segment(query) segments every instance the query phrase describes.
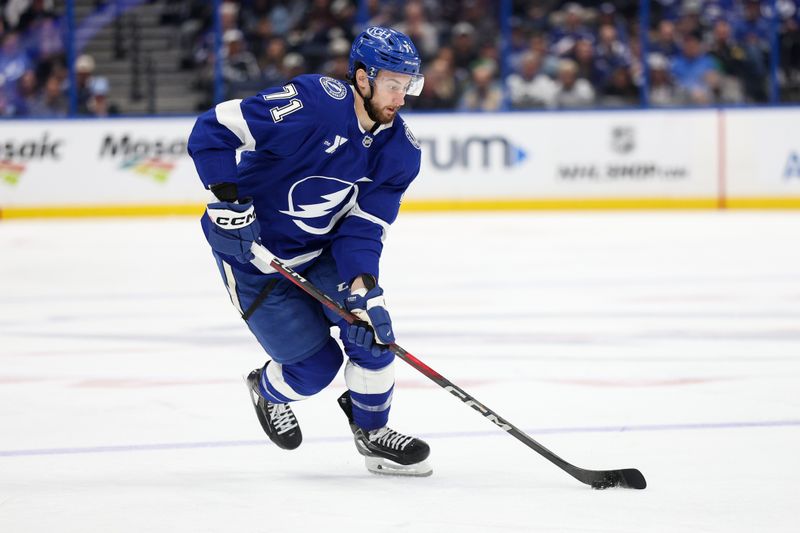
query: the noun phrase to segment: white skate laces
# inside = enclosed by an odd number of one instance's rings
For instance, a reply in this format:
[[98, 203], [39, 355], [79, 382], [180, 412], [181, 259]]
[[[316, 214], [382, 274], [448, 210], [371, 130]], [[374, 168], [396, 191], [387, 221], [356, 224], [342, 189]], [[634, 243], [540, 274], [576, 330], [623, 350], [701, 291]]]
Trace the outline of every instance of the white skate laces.
[[279, 404], [268, 402], [268, 407], [270, 418], [275, 428], [277, 434], [280, 435], [297, 427], [299, 427], [297, 421], [290, 407], [286, 404]]
[[415, 438], [401, 434], [387, 427], [384, 427], [376, 430], [369, 431], [368, 436], [369, 441], [398, 451], [403, 451], [407, 445], [411, 443]]

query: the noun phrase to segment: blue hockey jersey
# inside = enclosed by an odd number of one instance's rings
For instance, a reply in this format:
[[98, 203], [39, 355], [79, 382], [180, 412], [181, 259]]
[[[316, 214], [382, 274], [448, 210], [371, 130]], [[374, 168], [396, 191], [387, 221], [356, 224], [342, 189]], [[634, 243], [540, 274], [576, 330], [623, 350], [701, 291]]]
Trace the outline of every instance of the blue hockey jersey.
[[[271, 253], [291, 266], [301, 270], [327, 249], [331, 250], [342, 280], [346, 282], [363, 273], [379, 276], [379, 260], [386, 231], [397, 215], [402, 196], [420, 170], [420, 146], [401, 117], [371, 133], [362, 128], [356, 116], [353, 88], [338, 80], [317, 75], [301, 75], [282, 87], [272, 88], [246, 99], [223, 102], [198, 118], [189, 139], [188, 148], [199, 175], [206, 188], [215, 183], [232, 182], [237, 184], [240, 198], [251, 197], [260, 225], [262, 242]], [[234, 258], [223, 257], [232, 267], [250, 272], [259, 272], [253, 265], [238, 263]], [[205, 214], [201, 223], [206, 231], [211, 222]], [[241, 150], [241, 161], [236, 163], [236, 150]]]

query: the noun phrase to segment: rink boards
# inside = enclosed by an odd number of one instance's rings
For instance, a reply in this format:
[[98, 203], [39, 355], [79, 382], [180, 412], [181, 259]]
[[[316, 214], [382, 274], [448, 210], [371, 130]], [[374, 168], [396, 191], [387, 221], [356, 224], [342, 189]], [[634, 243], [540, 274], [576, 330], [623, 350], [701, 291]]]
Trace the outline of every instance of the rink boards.
[[[752, 109], [613, 111], [467, 114], [406, 114], [410, 140], [422, 148], [422, 172], [404, 199], [404, 210], [500, 209], [751, 208], [800, 208], [800, 108], [756, 108]], [[133, 215], [198, 213], [208, 200], [186, 151], [186, 140], [194, 123], [193, 117], [132, 119], [3, 121], [0, 125], [0, 218], [59, 216]]]

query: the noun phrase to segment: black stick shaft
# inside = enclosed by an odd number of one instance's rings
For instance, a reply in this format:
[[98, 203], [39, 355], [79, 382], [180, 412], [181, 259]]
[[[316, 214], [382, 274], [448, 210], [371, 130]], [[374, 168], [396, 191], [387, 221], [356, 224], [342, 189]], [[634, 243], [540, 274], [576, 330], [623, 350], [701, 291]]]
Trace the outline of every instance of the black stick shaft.
[[[477, 411], [497, 426], [511, 435], [581, 482], [592, 485], [606, 485], [598, 488], [605, 488], [605, 486], [620, 486], [634, 488], [644, 488], [644, 479], [638, 471], [634, 469], [603, 471], [584, 470], [571, 464], [552, 452], [459, 387], [395, 343], [387, 346], [394, 354], [463, 402]], [[275, 270], [350, 324], [361, 320], [319, 289], [301, 275], [285, 265], [279, 259], [271, 258], [270, 264]]]

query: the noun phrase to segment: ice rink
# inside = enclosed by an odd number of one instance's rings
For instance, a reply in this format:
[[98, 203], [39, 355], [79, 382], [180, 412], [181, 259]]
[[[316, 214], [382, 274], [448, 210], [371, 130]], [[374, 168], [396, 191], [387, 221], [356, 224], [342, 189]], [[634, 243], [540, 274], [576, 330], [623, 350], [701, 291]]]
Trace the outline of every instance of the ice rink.
[[800, 212], [508, 213], [504, 214], [401, 214], [388, 239], [381, 273], [398, 339], [403, 347], [565, 459], [586, 469], [638, 467], [648, 480], [648, 489], [595, 491], [582, 485], [399, 360], [391, 426], [427, 439], [432, 448], [433, 477], [397, 479], [368, 474], [335, 400], [345, 387], [341, 374], [327, 391], [294, 406], [306, 440], [296, 452], [280, 451], [262, 435], [241, 376], [264, 362], [264, 354], [230, 304], [196, 220], [189, 218], [135, 220], [5, 221], [0, 224], [0, 532], [482, 532], [800, 532], [800, 330]]

